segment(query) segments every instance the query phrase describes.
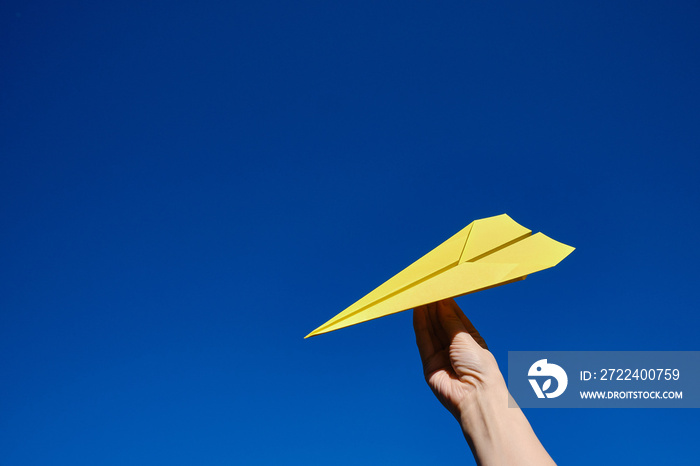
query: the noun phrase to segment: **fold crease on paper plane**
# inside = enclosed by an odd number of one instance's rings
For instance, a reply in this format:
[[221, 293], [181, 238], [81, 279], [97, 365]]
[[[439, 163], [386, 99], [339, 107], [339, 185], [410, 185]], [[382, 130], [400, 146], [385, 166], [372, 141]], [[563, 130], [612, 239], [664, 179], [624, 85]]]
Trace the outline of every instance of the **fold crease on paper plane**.
[[541, 233], [532, 234], [530, 230], [518, 224], [507, 215], [504, 214], [474, 221], [444, 242], [346, 309], [310, 333], [305, 338], [325, 333], [448, 298], [467, 294], [524, 279], [527, 275], [556, 265], [572, 252], [574, 248], [554, 240]]

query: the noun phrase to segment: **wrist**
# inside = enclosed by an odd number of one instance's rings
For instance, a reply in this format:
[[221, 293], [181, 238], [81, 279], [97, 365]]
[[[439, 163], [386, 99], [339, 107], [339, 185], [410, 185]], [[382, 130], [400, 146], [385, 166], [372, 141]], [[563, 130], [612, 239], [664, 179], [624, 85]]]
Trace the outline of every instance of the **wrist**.
[[485, 385], [476, 389], [460, 406], [460, 415], [459, 420], [465, 437], [479, 465], [507, 464], [509, 465], [532, 464], [555, 465], [537, 438], [529, 423], [519, 407], [510, 407], [508, 402], [510, 395], [502, 377], [500, 381], [495, 381], [490, 385]]
[[500, 433], [503, 429], [503, 424], [510, 422], [508, 410], [508, 391], [504, 384], [495, 384], [491, 386], [479, 386], [473, 392], [460, 403], [458, 421], [459, 421], [465, 436], [469, 442], [481, 440], [489, 442], [496, 442]]
[[491, 358], [493, 367], [488, 367], [478, 379], [478, 383], [472, 385], [472, 388], [457, 407], [456, 417], [463, 427], [483, 427], [487, 423], [491, 423], [501, 419], [507, 415], [509, 395], [506, 384], [494, 358]]

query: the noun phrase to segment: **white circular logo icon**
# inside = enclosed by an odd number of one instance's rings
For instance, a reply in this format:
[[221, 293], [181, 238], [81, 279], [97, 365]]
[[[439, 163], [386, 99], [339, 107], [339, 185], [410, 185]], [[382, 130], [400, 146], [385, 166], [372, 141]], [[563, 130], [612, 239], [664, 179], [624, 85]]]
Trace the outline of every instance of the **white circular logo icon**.
[[[566, 373], [559, 365], [548, 363], [546, 359], [542, 359], [535, 362], [530, 368], [528, 372], [528, 377], [536, 377], [528, 379], [538, 398], [555, 398], [561, 395], [566, 389], [568, 382], [568, 378]], [[555, 390], [548, 392], [552, 385], [552, 377], [557, 382]], [[542, 385], [538, 384], [538, 379], [542, 379]]]

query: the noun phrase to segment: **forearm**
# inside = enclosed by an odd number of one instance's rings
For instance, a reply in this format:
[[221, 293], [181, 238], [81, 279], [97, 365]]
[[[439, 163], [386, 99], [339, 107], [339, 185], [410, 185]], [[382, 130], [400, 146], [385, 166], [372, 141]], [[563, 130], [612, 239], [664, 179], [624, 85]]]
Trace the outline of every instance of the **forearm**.
[[477, 463], [482, 466], [507, 465], [511, 466], [526, 465], [551, 465], [555, 464], [536, 436], [529, 423], [520, 409], [516, 407], [508, 407], [508, 392], [504, 383], [486, 390], [477, 389], [472, 394], [463, 404], [460, 408], [460, 422], [463, 432]]

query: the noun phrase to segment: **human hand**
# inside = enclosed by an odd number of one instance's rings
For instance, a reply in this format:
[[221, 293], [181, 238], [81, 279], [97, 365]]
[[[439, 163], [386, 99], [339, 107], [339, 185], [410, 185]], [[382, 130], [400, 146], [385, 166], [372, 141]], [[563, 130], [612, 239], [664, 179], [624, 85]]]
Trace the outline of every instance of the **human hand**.
[[416, 308], [414, 312], [414, 328], [426, 381], [438, 399], [458, 420], [478, 465], [556, 465], [539, 441], [521, 410], [516, 407], [508, 408], [509, 393], [495, 359], [487, 348], [485, 341], [452, 298]]
[[460, 421], [464, 409], [478, 391], [505, 389], [505, 384], [495, 359], [488, 349], [484, 340], [453, 299], [448, 299], [418, 307], [414, 311], [413, 318], [416, 340], [422, 361], [425, 379], [439, 401]]

